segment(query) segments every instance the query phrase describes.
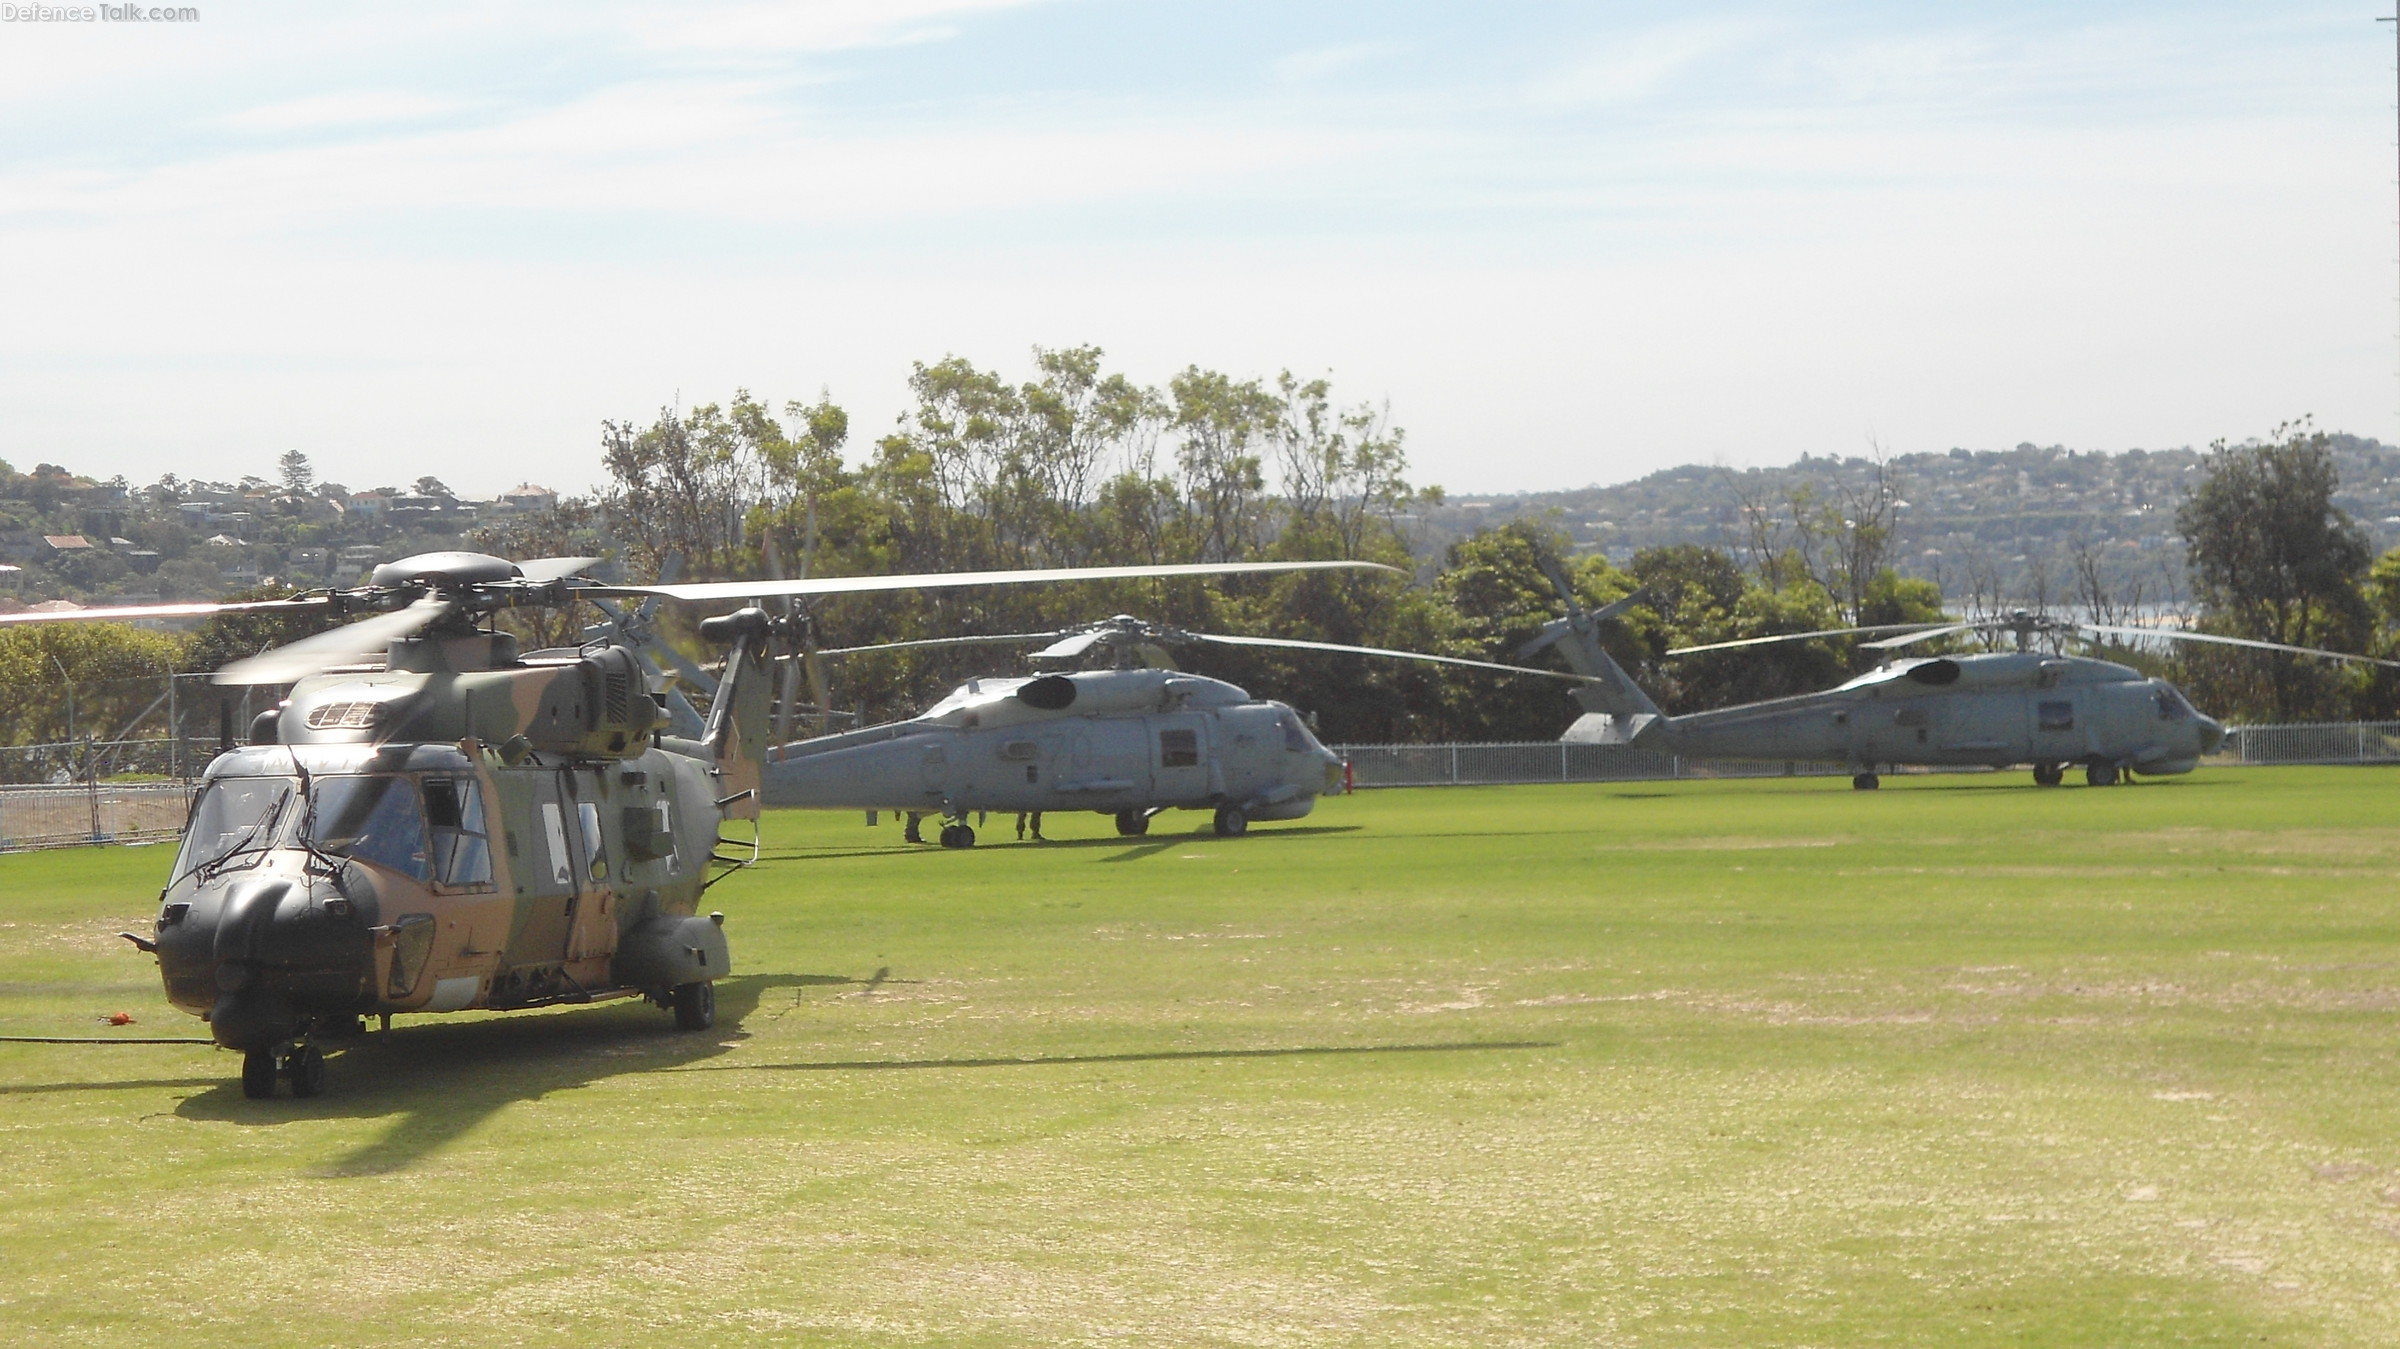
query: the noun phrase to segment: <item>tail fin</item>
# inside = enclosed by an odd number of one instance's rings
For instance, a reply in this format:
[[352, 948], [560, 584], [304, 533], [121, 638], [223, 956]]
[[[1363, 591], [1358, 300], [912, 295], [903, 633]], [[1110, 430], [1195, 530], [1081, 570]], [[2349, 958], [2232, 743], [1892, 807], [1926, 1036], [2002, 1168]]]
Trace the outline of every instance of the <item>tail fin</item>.
[[747, 607], [732, 614], [702, 621], [701, 634], [707, 641], [728, 643], [726, 667], [709, 710], [704, 742], [717, 762], [725, 802], [724, 817], [758, 820], [763, 760], [770, 741], [772, 676], [769, 654], [773, 622], [763, 610]]
[[1584, 610], [1564, 576], [1545, 558], [1544, 569], [1567, 607], [1567, 616], [1549, 623], [1532, 639], [1519, 648], [1515, 656], [1521, 661], [1555, 644], [1573, 671], [1604, 682], [1578, 685], [1573, 693], [1586, 712], [1560, 738], [1575, 743], [1632, 744], [1655, 728], [1665, 729], [1672, 723], [1608, 653], [1600, 639], [1601, 624], [1614, 619], [1646, 596], [1639, 590], [1596, 611]]

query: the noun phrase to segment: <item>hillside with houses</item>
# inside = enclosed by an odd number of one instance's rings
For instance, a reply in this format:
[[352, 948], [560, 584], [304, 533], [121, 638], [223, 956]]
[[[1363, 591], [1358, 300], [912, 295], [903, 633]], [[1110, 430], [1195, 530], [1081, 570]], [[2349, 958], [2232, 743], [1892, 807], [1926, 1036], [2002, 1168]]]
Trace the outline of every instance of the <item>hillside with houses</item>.
[[207, 600], [265, 585], [303, 587], [352, 583], [379, 562], [414, 552], [473, 546], [477, 539], [553, 513], [558, 494], [527, 482], [485, 501], [461, 498], [436, 479], [353, 492], [338, 484], [315, 482], [303, 458], [287, 455], [283, 482], [251, 478], [229, 483], [171, 478], [138, 488], [119, 478], [103, 480], [46, 462], [23, 474], [0, 462], [0, 612], [46, 605]]
[[[1952, 598], [1983, 595], [2036, 603], [2076, 598], [2085, 570], [2123, 596], [2138, 591], [2142, 603], [2176, 604], [2185, 595], [2184, 550], [2173, 517], [2207, 455], [2191, 448], [2103, 453], [2021, 444], [2007, 451], [1952, 449], [1883, 459], [1808, 457], [1781, 467], [1735, 470], [1691, 463], [1616, 485], [1555, 492], [1495, 495], [1457, 493], [1422, 513], [1417, 523], [1419, 548], [1431, 552], [1483, 528], [1521, 517], [1544, 521], [1571, 538], [1577, 551], [1603, 554], [1622, 565], [1641, 549], [1688, 542], [1745, 554], [1761, 545], [1761, 533], [1794, 528], [1793, 499], [1841, 506], [1880, 485], [1892, 496], [1890, 563], [1903, 573], [1934, 581]], [[2371, 439], [2337, 433], [2329, 438], [2342, 480], [2335, 502], [2365, 529], [2377, 553], [2400, 544], [2400, 449]]]

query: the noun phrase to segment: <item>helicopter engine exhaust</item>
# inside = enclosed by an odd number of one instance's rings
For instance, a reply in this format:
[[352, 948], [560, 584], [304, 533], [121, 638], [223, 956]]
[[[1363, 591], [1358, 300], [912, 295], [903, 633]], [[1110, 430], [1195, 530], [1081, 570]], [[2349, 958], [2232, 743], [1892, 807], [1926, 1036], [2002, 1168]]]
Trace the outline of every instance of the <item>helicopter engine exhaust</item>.
[[1031, 679], [1017, 689], [1014, 696], [1031, 707], [1046, 711], [1062, 711], [1075, 702], [1078, 691], [1075, 682], [1063, 675], [1053, 674]]

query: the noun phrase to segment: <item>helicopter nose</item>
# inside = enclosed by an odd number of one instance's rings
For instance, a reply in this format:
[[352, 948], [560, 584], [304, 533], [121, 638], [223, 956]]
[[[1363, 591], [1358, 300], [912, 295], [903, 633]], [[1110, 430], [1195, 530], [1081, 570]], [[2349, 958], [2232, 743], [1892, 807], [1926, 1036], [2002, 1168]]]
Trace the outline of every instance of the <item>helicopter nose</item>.
[[308, 882], [269, 876], [233, 882], [212, 904], [198, 896], [170, 921], [162, 914], [158, 955], [172, 1001], [205, 1014], [218, 1045], [244, 1051], [269, 1048], [294, 1037], [308, 1014], [354, 1012], [370, 987], [373, 940], [368, 921], [348, 899], [331, 893], [317, 897]]

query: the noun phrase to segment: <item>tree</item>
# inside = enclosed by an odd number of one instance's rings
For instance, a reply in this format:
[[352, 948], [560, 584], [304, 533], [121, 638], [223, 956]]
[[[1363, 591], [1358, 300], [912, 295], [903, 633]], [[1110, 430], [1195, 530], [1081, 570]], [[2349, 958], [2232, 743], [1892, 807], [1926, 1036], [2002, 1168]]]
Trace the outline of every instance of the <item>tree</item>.
[[456, 498], [454, 492], [436, 476], [424, 475], [415, 480], [413, 487], [414, 494], [448, 500]]
[[[2332, 500], [2339, 483], [2328, 438], [2305, 420], [2279, 426], [2269, 441], [2238, 446], [2213, 443], [2199, 483], [2179, 507], [2175, 522], [2186, 543], [2188, 568], [2205, 631], [2293, 645], [2359, 650], [2369, 627], [2369, 610], [2361, 585], [2368, 579], [2371, 551], [2362, 530]], [[2214, 649], [2186, 654], [2183, 664], [2202, 703], [2237, 715], [2268, 716], [2278, 721], [2340, 715], [2353, 677], [2328, 663], [2286, 654]]]
[[278, 461], [279, 480], [286, 492], [294, 496], [308, 496], [312, 491], [316, 481], [316, 475], [309, 457], [295, 448], [283, 454]]

